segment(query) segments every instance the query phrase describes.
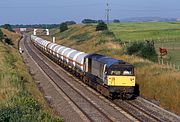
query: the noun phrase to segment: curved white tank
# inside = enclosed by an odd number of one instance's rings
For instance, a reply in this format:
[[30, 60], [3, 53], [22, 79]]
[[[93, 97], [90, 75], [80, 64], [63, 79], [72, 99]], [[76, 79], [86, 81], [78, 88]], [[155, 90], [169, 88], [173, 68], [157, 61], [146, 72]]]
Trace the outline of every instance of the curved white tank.
[[52, 42], [45, 41], [47, 42], [43, 43], [43, 47], [44, 45], [46, 52], [47, 50], [47, 45], [51, 43]]
[[58, 53], [54, 50], [58, 47], [60, 46], [58, 45], [57, 44], [50, 49], [53, 51], [53, 55], [57, 57], [56, 53], [57, 54]]
[[62, 50], [66, 48], [65, 46], [62, 46], [58, 48], [56, 52], [57, 52], [57, 56], [59, 59], [60, 57], [62, 61], [61, 54]]
[[53, 43], [50, 47], [50, 54], [51, 52], [54, 56], [54, 51], [53, 50], [55, 46], [56, 48], [57, 44]]
[[71, 60], [73, 60], [69, 58], [69, 56], [70, 54], [76, 51], [76, 50], [69, 48], [69, 49], [65, 51], [63, 55], [65, 59], [63, 60], [67, 63], [69, 63], [69, 59]]
[[59, 58], [59, 54], [57, 53], [59, 48], [64, 47], [61, 45], [57, 45], [54, 49], [53, 47], [53, 51], [56, 52], [55, 56]]
[[53, 53], [53, 50], [52, 50], [54, 46], [58, 45], [54, 43], [50, 43], [47, 47], [50, 53]]
[[67, 47], [63, 46], [61, 47], [57, 50], [58, 58], [61, 58], [59, 59], [63, 60], [63, 55], [62, 54], [63, 50], [67, 49]]
[[31, 35], [31, 39], [35, 44], [40, 46], [46, 50], [46, 46], [50, 43], [52, 43], [48, 41], [38, 37]]
[[40, 38], [35, 36], [31, 36], [31, 37], [34, 42], [35, 43], [42, 46], [45, 50], [51, 53], [63, 61], [65, 61], [65, 62], [73, 67], [74, 67], [82, 71], [84, 71], [84, 58], [89, 54], [87, 54], [83, 52], [78, 51], [74, 49], [66, 47], [66, 46], [59, 45], [55, 43], [51, 43], [50, 41], [44, 40]]
[[76, 65], [76, 60], [79, 55], [83, 53], [84, 52], [77, 51], [72, 53], [69, 55], [70, 60], [71, 58], [72, 60], [68, 61], [71, 63], [69, 64], [75, 67]]
[[84, 58], [89, 54], [84, 53], [80, 54], [78, 57], [77, 55], [76, 62], [76, 66], [77, 68], [83, 70], [81, 71], [85, 71], [84, 66]]
[[62, 60], [64, 61], [68, 58], [64, 55], [66, 51], [71, 50], [71, 48], [66, 47], [60, 52]]

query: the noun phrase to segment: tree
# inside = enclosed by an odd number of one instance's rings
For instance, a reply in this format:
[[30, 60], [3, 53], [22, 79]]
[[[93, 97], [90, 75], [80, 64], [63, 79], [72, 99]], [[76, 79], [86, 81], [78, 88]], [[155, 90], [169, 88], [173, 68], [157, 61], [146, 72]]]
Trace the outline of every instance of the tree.
[[60, 26], [60, 32], [64, 32], [64, 31], [68, 30], [68, 27], [66, 23], [61, 23]]
[[87, 19], [85, 19], [81, 21], [83, 22], [81, 23], [86, 24], [97, 23], [97, 20]]
[[74, 21], [66, 21], [65, 23], [68, 25], [73, 25], [77, 23]]
[[99, 25], [96, 26], [96, 31], [99, 31], [108, 30], [107, 24], [103, 23], [105, 22], [101, 22], [97, 24]]
[[105, 22], [103, 20], [98, 20], [97, 23]]
[[146, 41], [148, 42], [141, 42], [135, 43], [137, 42], [132, 43], [128, 48], [127, 46], [127, 54], [132, 55], [136, 55], [142, 57], [146, 59], [148, 59], [155, 62], [156, 61], [157, 61], [158, 54], [157, 54], [155, 49], [154, 42]]
[[114, 19], [113, 22], [115, 23], [119, 23], [121, 21], [117, 19]]
[[7, 43], [9, 45], [14, 45], [11, 38], [5, 38], [5, 43]]
[[4, 24], [2, 27], [5, 29], [10, 30], [8, 31], [13, 31], [11, 25], [9, 24]]
[[0, 28], [0, 41], [2, 41], [4, 37], [4, 35], [2, 31], [1, 30]]

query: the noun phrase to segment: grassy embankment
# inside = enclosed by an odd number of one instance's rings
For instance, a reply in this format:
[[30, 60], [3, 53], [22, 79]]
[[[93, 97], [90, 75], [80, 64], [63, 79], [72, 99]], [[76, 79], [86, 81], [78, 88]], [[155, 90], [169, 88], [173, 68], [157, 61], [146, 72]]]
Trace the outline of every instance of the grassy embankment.
[[[107, 55], [118, 59], [122, 59], [131, 63], [135, 66], [136, 71], [137, 83], [139, 86], [141, 95], [149, 99], [153, 99], [160, 102], [160, 106], [161, 106], [176, 113], [180, 114], [180, 91], [179, 93], [180, 85], [180, 72], [174, 71], [169, 69], [165, 67], [160, 66], [157, 64], [141, 58], [133, 56], [128, 56], [123, 54], [123, 49], [119, 43], [119, 42], [115, 37], [113, 33], [107, 32], [96, 32], [95, 30], [95, 26], [91, 25], [73, 25], [66, 31], [61, 33], [60, 34], [58, 29], [51, 29], [52, 37], [49, 36], [42, 36], [48, 40], [52, 40], [53, 35], [54, 36], [56, 37], [56, 42], [63, 45], [70, 47], [89, 53], [94, 53], [94, 52]], [[148, 24], [147, 27], [148, 29]]]
[[59, 121], [61, 120], [54, 116], [56, 116], [53, 110], [49, 108], [48, 104], [47, 104], [42, 95], [36, 86], [31, 76], [28, 72], [26, 67], [19, 53], [17, 48], [18, 46], [18, 40], [20, 39], [20, 35], [10, 32], [6, 30], [2, 29], [3, 33], [7, 35], [8, 38], [11, 38], [14, 44], [13, 46], [8, 45], [0, 41], [0, 121], [53, 121]]

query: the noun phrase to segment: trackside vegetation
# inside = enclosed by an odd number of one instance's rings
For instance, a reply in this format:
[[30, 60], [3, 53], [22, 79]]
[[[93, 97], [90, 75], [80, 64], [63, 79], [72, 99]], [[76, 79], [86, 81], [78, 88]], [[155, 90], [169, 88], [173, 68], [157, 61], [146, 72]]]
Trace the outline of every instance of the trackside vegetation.
[[98, 23], [96, 27], [96, 31], [99, 31], [108, 30], [107, 24], [102, 21], [103, 22]]
[[[69, 29], [67, 31], [61, 32], [57, 29], [52, 29], [50, 33], [55, 33], [51, 36], [55, 36], [57, 40], [55, 41], [59, 44], [67, 46], [88, 53], [98, 53], [110, 56], [119, 59], [127, 61], [135, 66], [136, 78], [136, 84], [138, 88], [139, 86], [140, 95], [154, 102], [162, 107], [166, 109], [174, 112], [180, 115], [180, 91], [179, 93], [180, 85], [180, 72], [161, 65], [158, 65], [156, 61], [156, 53], [154, 50], [154, 46], [144, 41], [143, 37], [141, 37], [141, 31], [143, 35], [149, 31], [154, 33], [158, 33], [158, 35], [164, 35], [164, 31], [161, 32], [159, 28], [165, 28], [166, 30], [170, 29], [173, 35], [169, 34], [170, 38], [175, 38], [179, 36], [175, 32], [180, 30], [177, 29], [177, 23], [170, 24], [168, 23], [128, 23], [119, 23], [119, 25], [116, 23], [108, 26], [110, 30], [102, 31], [96, 31], [96, 25], [77, 25], [69, 26]], [[134, 48], [135, 52], [130, 49], [127, 49], [128, 45], [124, 43], [126, 39], [131, 39], [138, 40], [142, 40], [143, 43], [135, 43], [131, 45]], [[80, 43], [76, 41], [73, 37], [74, 37], [87, 33], [91, 38], [86, 38]], [[52, 40], [52, 37], [48, 36], [41, 36], [48, 40]], [[150, 57], [149, 50], [154, 56]], [[135, 27], [139, 32], [134, 31]], [[142, 28], [136, 28], [136, 26], [140, 26]], [[131, 55], [127, 55], [128, 51]], [[139, 45], [142, 45], [139, 50]], [[146, 39], [150, 41], [153, 39]], [[151, 36], [155, 38], [155, 35]], [[173, 31], [174, 27], [175, 31]]]
[[17, 34], [10, 32], [6, 30], [2, 29], [4, 34], [9, 38], [11, 38], [14, 44], [13, 46], [9, 45], [4, 42], [0, 41], [0, 121], [3, 122], [23, 122], [21, 121], [28, 122], [36, 122], [43, 121], [50, 122], [48, 121], [55, 122], [60, 122], [61, 120], [55, 115], [54, 111], [49, 108], [47, 104], [43, 98], [43, 96], [39, 91], [34, 83], [32, 78], [28, 72], [26, 67], [19, 53], [17, 48], [18, 40], [19, 40], [21, 36]]
[[67, 23], [61, 23], [60, 26], [60, 32], [64, 32], [64, 31], [68, 30], [68, 26]]
[[140, 56], [141, 57], [149, 60], [155, 62], [157, 62], [158, 58], [158, 54], [156, 52], [154, 44], [153, 44], [150, 42], [135, 42], [133, 43], [127, 47], [127, 54], [132, 55]]

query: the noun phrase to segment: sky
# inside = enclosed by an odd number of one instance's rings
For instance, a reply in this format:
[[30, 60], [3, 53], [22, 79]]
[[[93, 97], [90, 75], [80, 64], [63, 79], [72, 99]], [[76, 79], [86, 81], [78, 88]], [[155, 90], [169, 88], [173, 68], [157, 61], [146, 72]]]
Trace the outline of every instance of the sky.
[[180, 18], [180, 0], [1, 0], [0, 3], [0, 23], [1, 25], [6, 23], [15, 24], [43, 24], [60, 23], [64, 21], [71, 20], [78, 22], [81, 22], [82, 19], [87, 18], [101, 20], [105, 20], [106, 18], [106, 11], [105, 13], [106, 5], [107, 1], [109, 1], [111, 11], [110, 12], [110, 18], [111, 20], [116, 19], [122, 19], [136, 17], [151, 17], [174, 18]]

